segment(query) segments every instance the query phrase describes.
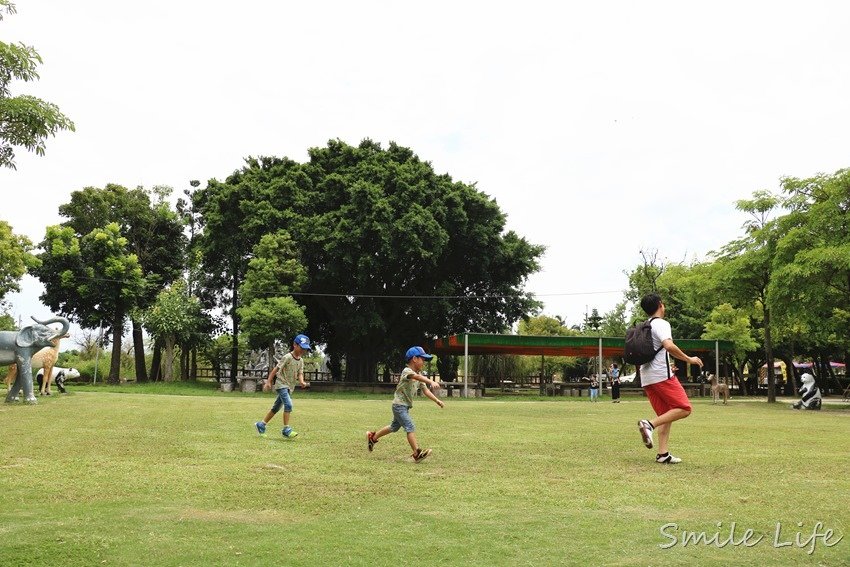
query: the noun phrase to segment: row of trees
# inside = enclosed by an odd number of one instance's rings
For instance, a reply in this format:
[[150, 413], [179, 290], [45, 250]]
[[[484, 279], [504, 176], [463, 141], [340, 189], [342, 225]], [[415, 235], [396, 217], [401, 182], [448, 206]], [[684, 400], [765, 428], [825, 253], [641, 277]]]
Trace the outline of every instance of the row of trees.
[[[728, 243], [704, 261], [688, 263], [664, 263], [656, 252], [642, 253], [642, 263], [628, 273], [629, 285], [626, 301], [605, 317], [614, 326], [642, 318], [635, 307], [641, 296], [651, 291], [659, 292], [665, 300], [674, 336], [735, 341], [735, 349], [727, 358], [744, 390], [756, 388], [756, 377], [750, 372], [749, 382], [745, 381], [744, 369], [772, 368], [775, 357], [784, 360], [789, 371], [793, 371], [793, 359], [800, 357], [811, 358], [816, 362], [822, 376], [832, 376], [829, 360], [850, 360], [850, 229], [850, 168], [808, 178], [782, 178], [780, 192], [756, 191], [751, 199], [737, 201], [737, 208], [750, 216], [742, 236]], [[767, 372], [768, 400], [775, 401], [776, 387], [774, 372]], [[633, 311], [627, 315], [626, 304], [633, 305]]]
[[374, 380], [378, 364], [396, 366], [399, 351], [430, 336], [460, 331], [502, 331], [539, 305], [521, 289], [528, 275], [537, 270], [541, 248], [505, 229], [505, 217], [494, 201], [472, 186], [438, 174], [410, 150], [393, 144], [386, 149], [368, 139], [355, 147], [336, 141], [312, 150], [306, 164], [282, 158], [253, 158], [223, 182], [212, 180], [203, 189], [196, 181], [172, 207], [170, 187], [128, 189], [114, 184], [77, 190], [58, 210], [65, 222], [48, 228], [35, 256], [30, 242], [7, 231], [5, 240], [21, 257], [9, 266], [9, 290], [25, 268], [44, 284], [43, 303], [87, 328], [104, 326], [111, 336], [112, 355], [109, 380], [118, 381], [122, 338], [127, 324], [133, 329], [137, 380], [146, 380], [142, 327], [158, 340], [151, 371], [155, 376], [160, 366], [160, 347], [164, 350], [166, 378], [170, 376], [175, 346], [185, 355], [209, 344], [210, 338], [231, 324], [231, 377], [235, 379], [241, 333], [252, 348], [272, 348], [275, 339], [288, 339], [302, 330], [326, 346], [336, 378], [341, 378], [343, 358], [347, 380]]
[[[642, 253], [642, 263], [627, 272], [630, 290], [616, 308], [601, 316], [594, 309], [579, 326], [551, 317], [528, 318], [539, 306], [521, 287], [543, 249], [504, 229], [504, 216], [493, 201], [474, 187], [438, 175], [408, 149], [392, 145], [385, 150], [367, 139], [356, 148], [334, 140], [325, 148], [313, 149], [306, 164], [278, 158], [247, 159], [246, 165], [223, 182], [212, 180], [201, 190], [198, 182], [172, 207], [169, 188], [129, 189], [116, 185], [75, 191], [59, 209], [66, 222], [49, 228], [35, 256], [31, 242], [0, 221], [0, 297], [17, 289], [20, 277], [27, 269], [45, 284], [44, 303], [88, 328], [105, 325], [112, 337], [113, 356], [109, 379], [118, 380], [122, 336], [127, 322], [133, 330], [137, 380], [147, 379], [141, 329], [145, 326], [165, 352], [167, 378], [176, 345], [184, 357], [202, 347], [221, 349], [209, 339], [223, 330], [227, 317], [212, 317], [217, 310], [231, 316], [231, 370], [235, 373], [241, 328], [251, 348], [271, 348], [273, 341], [305, 330], [327, 347], [337, 379], [341, 377], [340, 361], [345, 357], [347, 380], [372, 380], [378, 365], [395, 366], [398, 351], [427, 337], [469, 331], [502, 332], [523, 316], [518, 332], [529, 334], [597, 334], [620, 337], [629, 323], [644, 316], [634, 309], [640, 297], [651, 290], [663, 294], [675, 336], [734, 340], [736, 347], [729, 360], [744, 388], [744, 368], [772, 364], [772, 358], [810, 357], [821, 363], [848, 358], [850, 286], [850, 173], [846, 170], [807, 179], [783, 178], [781, 194], [759, 192], [736, 205], [751, 215], [743, 234], [700, 263], [663, 263], [656, 252]], [[156, 374], [161, 364], [157, 347], [151, 371]], [[768, 373], [770, 399], [776, 397], [772, 373]], [[451, 373], [456, 364], [446, 359], [441, 370]]]

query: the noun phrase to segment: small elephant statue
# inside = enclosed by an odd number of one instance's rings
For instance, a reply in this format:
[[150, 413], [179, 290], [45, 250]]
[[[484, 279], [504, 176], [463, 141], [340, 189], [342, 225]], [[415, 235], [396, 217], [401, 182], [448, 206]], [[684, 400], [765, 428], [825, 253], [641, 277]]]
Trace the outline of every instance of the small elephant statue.
[[[28, 326], [16, 331], [0, 331], [0, 364], [17, 364], [17, 377], [9, 389], [5, 401], [12, 402], [16, 400], [18, 392], [22, 390], [26, 403], [35, 404], [37, 400], [33, 392], [33, 385], [31, 361], [32, 355], [42, 348], [52, 346], [52, 341], [65, 335], [71, 325], [65, 317], [55, 317], [42, 321], [32, 318], [37, 324]], [[58, 330], [47, 326], [57, 322], [62, 324], [62, 328]]]
[[792, 409], [820, 410], [822, 405], [822, 398], [821, 393], [815, 382], [814, 378], [810, 373], [805, 373], [801, 375], [802, 387], [800, 388], [801, 400], [791, 405]]

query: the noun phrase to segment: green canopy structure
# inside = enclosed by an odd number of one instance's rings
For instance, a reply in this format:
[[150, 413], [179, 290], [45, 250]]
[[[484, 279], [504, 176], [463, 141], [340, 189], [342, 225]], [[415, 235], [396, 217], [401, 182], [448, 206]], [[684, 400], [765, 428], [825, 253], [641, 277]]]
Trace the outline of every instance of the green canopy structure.
[[[429, 346], [432, 354], [470, 355], [491, 354], [504, 354], [553, 356], [598, 357], [599, 374], [602, 375], [602, 361], [604, 357], [615, 358], [623, 355], [625, 339], [621, 337], [552, 336], [515, 335], [476, 333], [464, 333], [434, 340]], [[719, 363], [720, 353], [733, 350], [734, 342], [725, 340], [676, 339], [675, 343], [687, 354], [703, 357], [714, 354], [715, 375], [720, 376]], [[468, 367], [465, 361], [464, 382], [468, 380]], [[710, 360], [704, 360], [705, 364], [710, 364]]]

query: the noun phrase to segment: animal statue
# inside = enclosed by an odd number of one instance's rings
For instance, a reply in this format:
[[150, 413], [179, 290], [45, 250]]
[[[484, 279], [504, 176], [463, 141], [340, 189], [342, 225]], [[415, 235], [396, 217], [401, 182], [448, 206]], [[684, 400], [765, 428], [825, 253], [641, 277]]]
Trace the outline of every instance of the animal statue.
[[711, 384], [711, 390], [714, 404], [716, 404], [721, 396], [723, 397], [723, 404], [726, 405], [730, 396], [729, 388], [727, 384], [718, 382], [717, 377], [713, 374], [709, 374], [708, 379]]
[[[61, 339], [71, 336], [66, 334], [52, 340], [50, 346], [41, 349], [32, 356], [31, 365], [31, 369], [52, 369], [58, 360], [59, 350], [59, 343]], [[17, 364], [11, 364], [5, 379], [6, 386], [8, 391], [17, 373]], [[40, 383], [40, 395], [49, 395], [50, 377], [45, 384]], [[48, 376], [53, 376], [51, 372]]]
[[[53, 366], [51, 380], [54, 384], [55, 383], [61, 394], [68, 393], [64, 387], [65, 381], [66, 379], [80, 378], [80, 374], [78, 370], [74, 368], [63, 368]], [[41, 387], [44, 380], [45, 369], [43, 368], [36, 373], [36, 379], [40, 387]], [[48, 384], [48, 388], [45, 393], [47, 395], [51, 395]]]
[[821, 410], [822, 400], [821, 393], [815, 382], [814, 378], [810, 373], [805, 373], [801, 375], [802, 387], [800, 388], [801, 400], [791, 405], [791, 408], [796, 409], [817, 410]]
[[[55, 317], [42, 321], [33, 318], [36, 324], [25, 327], [17, 331], [0, 331], [0, 365], [16, 364], [16, 377], [8, 390], [5, 402], [12, 402], [16, 400], [19, 391], [23, 391], [25, 402], [35, 404], [37, 400], [33, 393], [33, 384], [31, 360], [34, 354], [44, 347], [53, 347], [53, 341], [66, 335], [70, 326], [69, 321], [63, 317]], [[62, 326], [59, 331], [47, 325], [59, 322]]]

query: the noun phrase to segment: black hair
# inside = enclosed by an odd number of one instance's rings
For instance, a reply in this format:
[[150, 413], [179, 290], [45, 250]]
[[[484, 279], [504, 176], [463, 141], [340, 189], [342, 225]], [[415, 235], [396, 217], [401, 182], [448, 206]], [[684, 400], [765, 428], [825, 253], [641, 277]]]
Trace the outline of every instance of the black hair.
[[660, 296], [655, 293], [651, 293], [646, 295], [642, 298], [640, 303], [641, 307], [647, 315], [651, 315], [657, 312], [662, 302]]

